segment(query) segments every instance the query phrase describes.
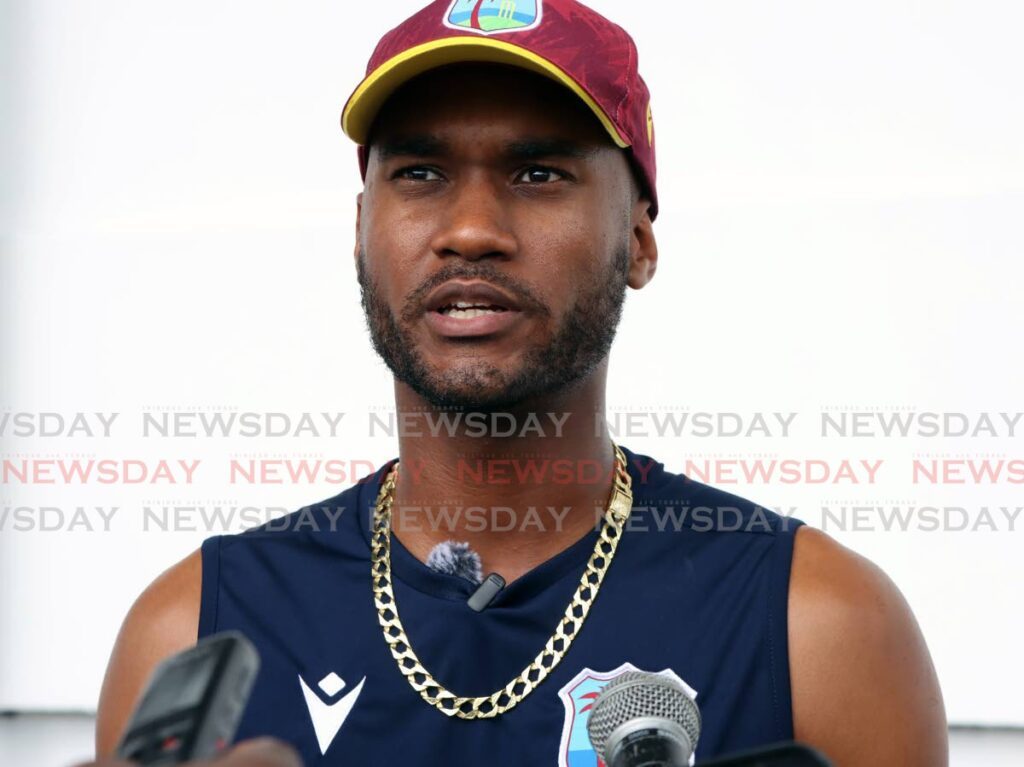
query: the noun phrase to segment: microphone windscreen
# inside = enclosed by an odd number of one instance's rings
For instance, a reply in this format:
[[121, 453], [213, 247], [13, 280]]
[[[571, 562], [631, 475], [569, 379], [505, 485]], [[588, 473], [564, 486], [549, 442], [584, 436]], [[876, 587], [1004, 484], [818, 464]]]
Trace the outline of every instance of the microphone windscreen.
[[481, 561], [478, 554], [472, 550], [468, 543], [449, 540], [438, 544], [430, 551], [426, 563], [429, 568], [438, 572], [464, 578], [479, 586], [483, 579]]

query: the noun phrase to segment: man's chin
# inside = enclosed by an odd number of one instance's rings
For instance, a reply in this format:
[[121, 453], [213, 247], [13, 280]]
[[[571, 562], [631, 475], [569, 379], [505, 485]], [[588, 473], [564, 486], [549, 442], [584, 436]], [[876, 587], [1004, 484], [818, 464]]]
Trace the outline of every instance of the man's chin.
[[522, 399], [512, 396], [507, 390], [495, 390], [475, 388], [425, 386], [420, 383], [406, 382], [433, 407], [439, 410], [445, 410], [486, 413], [491, 412], [506, 412], [522, 404]]
[[505, 380], [454, 380], [450, 378], [411, 378], [399, 379], [417, 393], [432, 407], [442, 410], [454, 410], [470, 412], [508, 412], [517, 409], [540, 393], [533, 391], [524, 391], [521, 385], [518, 386]]

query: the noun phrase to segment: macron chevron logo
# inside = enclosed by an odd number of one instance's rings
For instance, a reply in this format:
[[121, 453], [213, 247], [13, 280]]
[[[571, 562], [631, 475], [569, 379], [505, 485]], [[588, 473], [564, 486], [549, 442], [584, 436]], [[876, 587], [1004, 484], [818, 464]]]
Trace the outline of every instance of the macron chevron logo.
[[[321, 752], [325, 754], [356, 702], [365, 681], [365, 677], [345, 695], [332, 703], [327, 703], [305, 683], [300, 673], [299, 680]], [[333, 670], [318, 682], [319, 689], [329, 697], [334, 697], [345, 687], [345, 683]]]

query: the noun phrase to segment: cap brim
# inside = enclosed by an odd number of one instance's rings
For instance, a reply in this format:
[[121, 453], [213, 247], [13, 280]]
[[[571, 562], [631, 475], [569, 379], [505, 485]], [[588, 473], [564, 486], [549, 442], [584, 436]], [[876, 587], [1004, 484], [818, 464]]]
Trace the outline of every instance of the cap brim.
[[630, 146], [613, 122], [587, 91], [563, 70], [552, 62], [524, 48], [504, 41], [474, 36], [455, 36], [418, 45], [392, 57], [372, 71], [360, 84], [349, 98], [342, 112], [341, 125], [344, 133], [358, 144], [365, 145], [372, 124], [379, 110], [389, 96], [405, 82], [428, 70], [448, 64], [462, 62], [489, 62], [509, 64], [541, 74], [565, 86], [577, 95], [596, 116], [617, 146], [624, 148]]

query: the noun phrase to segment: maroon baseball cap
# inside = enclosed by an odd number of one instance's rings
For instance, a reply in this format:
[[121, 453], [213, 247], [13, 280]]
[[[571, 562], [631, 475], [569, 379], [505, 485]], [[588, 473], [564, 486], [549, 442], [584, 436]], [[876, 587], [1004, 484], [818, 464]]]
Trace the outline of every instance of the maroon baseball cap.
[[365, 179], [368, 156], [366, 143], [374, 119], [387, 98], [403, 83], [430, 69], [457, 62], [493, 62], [513, 65], [544, 75], [568, 88], [593, 112], [616, 145], [626, 152], [651, 203], [650, 216], [653, 221], [657, 213], [654, 131], [648, 88], [639, 74], [635, 41], [620, 27], [576, 0], [435, 0], [383, 36], [370, 58], [365, 76], [348, 99], [341, 116], [342, 131], [357, 143], [361, 176]]

